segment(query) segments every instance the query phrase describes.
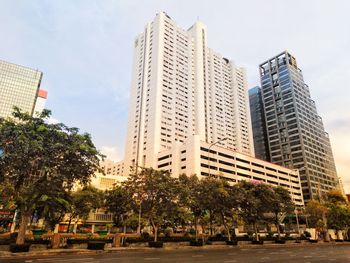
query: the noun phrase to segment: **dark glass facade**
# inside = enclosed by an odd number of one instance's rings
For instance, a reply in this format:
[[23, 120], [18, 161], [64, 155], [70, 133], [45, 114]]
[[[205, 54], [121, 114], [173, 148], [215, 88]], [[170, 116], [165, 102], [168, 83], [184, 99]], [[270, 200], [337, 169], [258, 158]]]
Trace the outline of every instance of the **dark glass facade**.
[[257, 86], [249, 90], [249, 98], [251, 117], [253, 136], [255, 155], [255, 157], [263, 160], [270, 161], [267, 137], [266, 130], [265, 117], [262, 98], [261, 88]]
[[298, 68], [296, 60], [292, 55], [287, 52], [283, 52], [260, 65], [260, 72], [262, 95], [266, 125], [266, 132], [270, 161], [277, 164], [291, 168], [299, 169], [304, 198], [306, 202], [320, 193], [326, 192], [339, 186], [339, 184], [328, 134], [325, 132], [322, 119], [317, 113], [315, 102], [311, 99], [309, 88], [303, 79], [302, 71]]

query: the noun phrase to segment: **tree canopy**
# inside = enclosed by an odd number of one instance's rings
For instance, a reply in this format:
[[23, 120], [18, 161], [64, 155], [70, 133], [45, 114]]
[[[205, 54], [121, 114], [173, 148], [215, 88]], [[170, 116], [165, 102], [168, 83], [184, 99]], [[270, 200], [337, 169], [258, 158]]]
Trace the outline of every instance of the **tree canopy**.
[[11, 197], [16, 207], [19, 211], [21, 215], [21, 220], [19, 234], [16, 242], [19, 244], [24, 244], [24, 235], [28, 219], [42, 201], [50, 197], [52, 186], [59, 187], [61, 192], [70, 191], [74, 184], [78, 183], [82, 185], [86, 185], [96, 170], [99, 170], [99, 161], [103, 157], [95, 147], [91, 140], [90, 135], [86, 133], [80, 134], [78, 128], [71, 128], [61, 123], [55, 124], [48, 123], [47, 120], [51, 114], [49, 110], [44, 110], [39, 117], [33, 117], [26, 113], [22, 112], [16, 107], [12, 118], [0, 118], [0, 148], [2, 152], [0, 159], [0, 183], [13, 185], [13, 191]]

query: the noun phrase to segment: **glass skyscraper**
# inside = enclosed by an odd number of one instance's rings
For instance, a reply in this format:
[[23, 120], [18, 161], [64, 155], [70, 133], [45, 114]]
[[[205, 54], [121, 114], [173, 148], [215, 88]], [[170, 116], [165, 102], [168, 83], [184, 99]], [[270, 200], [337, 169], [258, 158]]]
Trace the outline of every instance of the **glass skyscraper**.
[[11, 63], [0, 60], [0, 117], [6, 117], [11, 116], [13, 111], [13, 107], [16, 106], [23, 111], [28, 113], [32, 115], [34, 110], [35, 105], [39, 89], [42, 77], [42, 72], [36, 70]]
[[254, 148], [255, 152], [255, 157], [261, 159], [265, 160], [270, 161], [267, 137], [266, 132], [266, 128], [264, 110], [262, 101], [262, 97], [261, 88], [258, 86], [250, 89], [249, 92], [249, 98], [250, 106], [251, 118], [253, 133]]
[[302, 71], [298, 68], [296, 59], [286, 51], [266, 61], [259, 66], [262, 92], [262, 99], [266, 125], [266, 135], [268, 143], [268, 152], [262, 153], [270, 155], [268, 160], [272, 162], [286, 167], [298, 169], [300, 174], [304, 200], [307, 201], [321, 193], [336, 188], [339, 184], [328, 134], [325, 132], [322, 119], [317, 113], [315, 102], [311, 98], [308, 85], [304, 83]]

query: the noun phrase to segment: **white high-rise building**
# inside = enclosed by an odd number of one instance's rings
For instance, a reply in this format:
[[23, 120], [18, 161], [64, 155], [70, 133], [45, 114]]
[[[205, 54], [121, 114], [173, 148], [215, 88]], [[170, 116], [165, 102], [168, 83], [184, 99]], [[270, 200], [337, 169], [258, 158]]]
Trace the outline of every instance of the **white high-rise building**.
[[227, 59], [207, 46], [207, 27], [199, 21], [187, 30], [180, 28], [166, 13], [160, 12], [152, 22], [146, 25], [144, 32], [137, 37], [134, 44], [134, 56], [128, 125], [125, 156], [125, 172], [129, 173], [127, 168], [134, 165], [157, 168], [158, 162], [158, 153], [171, 149], [174, 142], [184, 143], [187, 138], [197, 135], [201, 141], [211, 143], [220, 141], [219, 145], [230, 150], [253, 156], [254, 152], [250, 119], [249, 103], [245, 70], [235, 65], [233, 61]]

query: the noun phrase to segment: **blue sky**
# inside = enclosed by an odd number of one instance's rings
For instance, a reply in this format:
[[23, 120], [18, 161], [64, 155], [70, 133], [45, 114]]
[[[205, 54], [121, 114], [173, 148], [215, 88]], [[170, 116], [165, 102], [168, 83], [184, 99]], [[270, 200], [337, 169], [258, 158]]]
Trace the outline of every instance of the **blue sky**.
[[343, 0], [323, 1], [276, 0], [234, 1], [134, 0], [117, 1], [107, 0], [70, 0], [50, 1], [0, 0], [0, 58], [8, 61], [38, 69], [44, 72], [42, 87], [49, 92], [47, 107], [53, 111], [53, 118], [92, 134], [95, 144], [112, 159], [117, 160], [123, 158], [133, 53], [133, 41], [137, 34], [143, 30], [146, 23], [152, 20], [157, 12], [166, 11], [180, 27], [189, 28], [198, 18], [208, 26], [208, 45], [247, 69], [249, 87], [259, 84], [258, 71], [258, 64], [284, 50], [290, 51], [297, 59], [299, 67], [303, 70], [305, 81], [309, 84], [312, 96], [323, 119], [326, 129], [330, 134], [338, 172], [342, 176], [346, 189], [350, 193], [350, 89], [349, 85], [350, 69], [350, 18], [348, 12], [350, 8], [350, 1]]

